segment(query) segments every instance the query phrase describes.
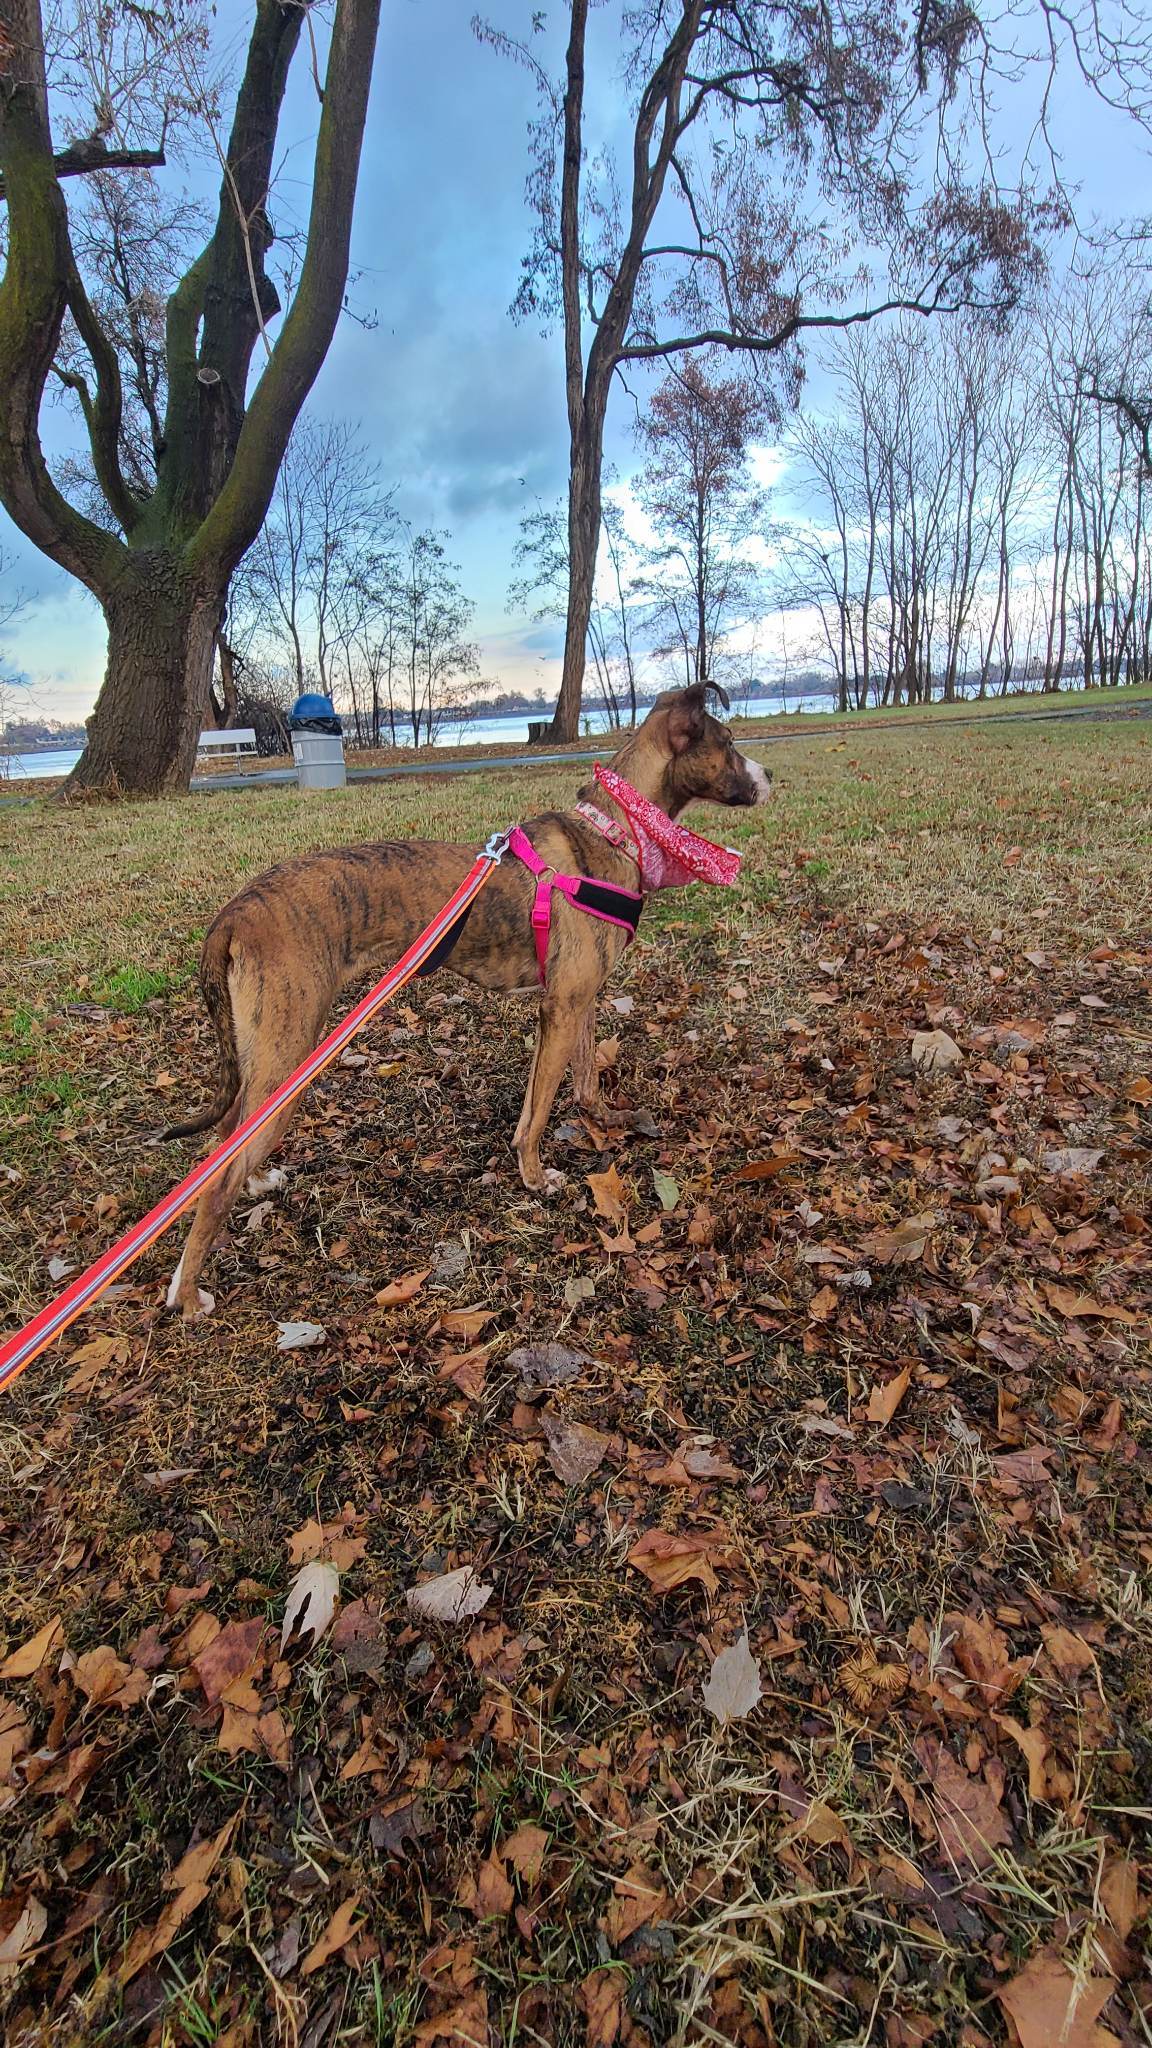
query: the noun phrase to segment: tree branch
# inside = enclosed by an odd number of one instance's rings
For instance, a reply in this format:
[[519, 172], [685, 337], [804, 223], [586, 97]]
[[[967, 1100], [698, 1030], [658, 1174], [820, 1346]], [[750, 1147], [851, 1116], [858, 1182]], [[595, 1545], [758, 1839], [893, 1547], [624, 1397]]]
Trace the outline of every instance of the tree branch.
[[337, 0], [318, 137], [306, 250], [297, 292], [244, 419], [228, 478], [187, 550], [191, 565], [211, 563], [229, 572], [255, 537], [266, 512], [292, 428], [327, 352], [341, 309], [348, 271], [351, 226], [381, 0]]
[[[166, 157], [163, 147], [152, 149], [110, 149], [96, 136], [72, 144], [52, 157], [57, 179], [107, 170], [165, 167]], [[7, 190], [4, 178], [0, 175], [0, 201], [7, 198]]]

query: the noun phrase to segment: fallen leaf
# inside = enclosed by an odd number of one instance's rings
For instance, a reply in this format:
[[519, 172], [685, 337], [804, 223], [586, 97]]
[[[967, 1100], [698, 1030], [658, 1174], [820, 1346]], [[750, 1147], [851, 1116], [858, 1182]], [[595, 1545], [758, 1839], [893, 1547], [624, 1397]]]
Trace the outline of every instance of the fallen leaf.
[[64, 1638], [63, 1622], [59, 1616], [54, 1616], [20, 1647], [11, 1652], [0, 1668], [0, 1680], [13, 1681], [33, 1676], [52, 1653], [63, 1646]]
[[303, 1566], [289, 1588], [281, 1634], [281, 1650], [295, 1630], [301, 1635], [312, 1634], [314, 1647], [330, 1625], [334, 1615], [339, 1585], [339, 1572], [333, 1564], [316, 1559]]
[[586, 2048], [614, 2048], [624, 2020], [624, 2001], [628, 1986], [625, 1972], [620, 1969], [601, 1968], [591, 1973], [580, 1986], [579, 1997], [584, 2009], [586, 2026]]
[[917, 1031], [913, 1036], [911, 1044], [911, 1056], [913, 1063], [924, 1068], [926, 1072], [949, 1070], [963, 1060], [962, 1049], [947, 1032], [940, 1028], [928, 1031]]
[[215, 1705], [234, 1682], [252, 1671], [260, 1657], [261, 1647], [267, 1626], [262, 1616], [257, 1616], [243, 1623], [231, 1622], [219, 1631], [191, 1663], [209, 1704]]
[[595, 1363], [588, 1354], [570, 1349], [556, 1342], [518, 1347], [509, 1353], [505, 1362], [509, 1369], [531, 1385], [547, 1388], [563, 1385], [579, 1377], [583, 1370]]
[[1071, 1679], [1095, 1668], [1095, 1654], [1081, 1636], [1059, 1625], [1042, 1626], [1041, 1635], [1048, 1655], [1061, 1677]]
[[478, 1921], [504, 1917], [510, 1912], [515, 1901], [515, 1895], [499, 1856], [493, 1855], [481, 1863], [475, 1878], [469, 1875], [464, 1880], [458, 1893], [458, 1902], [473, 1913]]
[[626, 1220], [626, 1191], [614, 1163], [603, 1172], [586, 1175], [586, 1183], [592, 1194], [596, 1212], [610, 1222], [620, 1224]]
[[826, 1284], [818, 1290], [809, 1303], [808, 1312], [810, 1320], [820, 1322], [827, 1321], [835, 1314], [838, 1304], [838, 1297], [835, 1287]]
[[485, 1309], [478, 1306], [468, 1309], [444, 1311], [440, 1317], [440, 1327], [446, 1334], [463, 1338], [467, 1344], [499, 1313], [498, 1309]]
[[551, 1839], [541, 1827], [525, 1823], [501, 1844], [500, 1854], [512, 1867], [528, 1886], [535, 1886]]
[[1060, 1147], [1047, 1150], [1042, 1154], [1042, 1164], [1046, 1172], [1062, 1175], [1089, 1173], [1097, 1168], [1104, 1156], [1103, 1150], [1079, 1147]]
[[336, 1566], [339, 1572], [346, 1570], [365, 1556], [367, 1548], [367, 1536], [351, 1533], [356, 1519], [349, 1510], [339, 1521], [324, 1525], [313, 1519], [309, 1520], [288, 1539], [289, 1561], [295, 1566], [320, 1558]]
[[156, 1957], [166, 1951], [186, 1921], [208, 1895], [209, 1887], [205, 1881], [188, 1884], [168, 1903], [152, 1927], [137, 1928], [113, 1973], [115, 1983], [122, 1989]]
[[746, 1628], [734, 1644], [719, 1653], [712, 1664], [710, 1674], [702, 1692], [702, 1703], [723, 1728], [730, 1720], [742, 1719], [751, 1713], [763, 1695], [760, 1667], [751, 1653]]
[[204, 1839], [189, 1847], [166, 1879], [164, 1890], [181, 1892], [188, 1885], [206, 1883], [222, 1854], [228, 1846], [239, 1823], [243, 1809], [239, 1807], [215, 1835]]
[[752, 1182], [776, 1177], [793, 1169], [802, 1162], [802, 1154], [795, 1150], [785, 1150], [760, 1159], [750, 1160], [733, 1176], [738, 1182]]
[[92, 1707], [111, 1705], [126, 1708], [139, 1702], [150, 1691], [151, 1681], [149, 1674], [119, 1660], [111, 1646], [103, 1645], [83, 1655], [77, 1660], [73, 1673], [74, 1682]]
[[669, 1592], [693, 1579], [699, 1579], [711, 1593], [718, 1588], [716, 1566], [730, 1563], [729, 1548], [706, 1531], [688, 1532], [680, 1536], [656, 1528], [646, 1532], [629, 1551], [627, 1561], [632, 1567], [642, 1573], [658, 1591]]
[[1071, 1972], [1055, 1949], [1045, 1949], [1032, 1958], [1023, 1971], [994, 1993], [1014, 2026], [1020, 2048], [1110, 2048], [1116, 2037], [1095, 2022], [1117, 1986], [1111, 1977], [1086, 1977]]
[[1008, 1699], [1017, 1688], [1030, 1668], [1030, 1659], [1010, 1660], [1006, 1636], [984, 1614], [960, 1617], [954, 1642], [954, 1654], [961, 1670], [978, 1688], [983, 1704], [996, 1708]]
[[679, 1200], [680, 1191], [675, 1178], [658, 1168], [652, 1167], [652, 1177], [654, 1190], [662, 1208], [667, 1214], [674, 1211]]
[[569, 1421], [544, 1408], [540, 1414], [540, 1421], [548, 1446], [549, 1462], [559, 1478], [568, 1486], [583, 1484], [600, 1466], [612, 1442], [611, 1437], [580, 1423]]
[[1079, 1294], [1074, 1290], [1054, 1282], [1044, 1282], [1044, 1291], [1052, 1307], [1060, 1314], [1070, 1319], [1078, 1319], [1088, 1317], [1129, 1322], [1136, 1320], [1133, 1313], [1117, 1305], [1100, 1303], [1089, 1296]]
[[487, 1991], [481, 1987], [471, 1990], [441, 2013], [421, 2022], [412, 2030], [411, 2039], [415, 2048], [433, 2048], [436, 2043], [451, 2043], [453, 2048], [480, 2048], [490, 2040]]
[[919, 1259], [923, 1254], [930, 1234], [937, 1226], [939, 1219], [935, 1211], [927, 1211], [908, 1219], [891, 1229], [882, 1229], [870, 1233], [861, 1239], [859, 1249], [872, 1263], [898, 1266]]
[[1036, 1725], [1027, 1727], [1008, 1715], [994, 1714], [994, 1721], [1010, 1736], [1026, 1759], [1029, 1777], [1029, 1797], [1035, 1800], [1047, 1800], [1049, 1789], [1045, 1764], [1050, 1751], [1050, 1744], [1042, 1729]]
[[411, 1300], [421, 1289], [433, 1270], [430, 1268], [410, 1273], [387, 1285], [375, 1295], [376, 1305], [383, 1306], [401, 1305]]
[[870, 1422], [884, 1426], [892, 1420], [906, 1393], [911, 1380], [911, 1367], [905, 1367], [886, 1383], [874, 1383], [870, 1391], [865, 1418]]
[[604, 1917], [605, 1932], [612, 1947], [619, 1947], [641, 1927], [666, 1919], [670, 1911], [670, 1900], [659, 1880], [643, 1863], [635, 1862], [614, 1885], [614, 1894]]
[[46, 1908], [35, 1895], [31, 1895], [10, 1930], [0, 1941], [0, 1985], [12, 1982], [18, 1975], [24, 1958], [37, 1947], [46, 1929], [48, 1919]]
[[278, 1334], [276, 1349], [281, 1352], [317, 1346], [326, 1341], [327, 1333], [323, 1326], [305, 1321], [277, 1321]]
[[333, 1914], [323, 1933], [308, 1953], [300, 1967], [300, 1975], [307, 1976], [318, 1970], [347, 1944], [363, 1923], [355, 1923], [355, 1916], [360, 1904], [360, 1894], [356, 1893], [341, 1903]]
[[942, 1849], [952, 1869], [981, 1869], [994, 1859], [995, 1848], [1011, 1841], [1011, 1832], [992, 1788], [984, 1778], [972, 1777], [938, 1738], [925, 1736], [912, 1744], [931, 1790], [931, 1802]]
[[468, 1565], [435, 1577], [407, 1590], [405, 1596], [409, 1611], [420, 1618], [446, 1623], [455, 1623], [479, 1613], [487, 1604], [494, 1590], [493, 1586], [480, 1583], [472, 1566]]
[[1109, 1921], [1122, 1943], [1126, 1942], [1133, 1926], [1141, 1916], [1143, 1907], [1138, 1885], [1138, 1865], [1126, 1855], [1114, 1855], [1106, 1858], [1099, 1888], [1100, 1898]]

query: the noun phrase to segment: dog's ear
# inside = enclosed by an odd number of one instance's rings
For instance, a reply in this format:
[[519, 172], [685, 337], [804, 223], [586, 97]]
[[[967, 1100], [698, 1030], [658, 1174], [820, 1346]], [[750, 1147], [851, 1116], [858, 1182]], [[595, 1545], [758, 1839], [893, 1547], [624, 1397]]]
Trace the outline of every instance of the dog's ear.
[[674, 755], [682, 754], [700, 741], [705, 729], [707, 683], [697, 683], [680, 692], [670, 707], [667, 732], [670, 748]]
[[708, 679], [704, 686], [706, 690], [714, 693], [725, 711], [729, 711], [731, 707], [731, 701], [728, 692], [719, 684]]

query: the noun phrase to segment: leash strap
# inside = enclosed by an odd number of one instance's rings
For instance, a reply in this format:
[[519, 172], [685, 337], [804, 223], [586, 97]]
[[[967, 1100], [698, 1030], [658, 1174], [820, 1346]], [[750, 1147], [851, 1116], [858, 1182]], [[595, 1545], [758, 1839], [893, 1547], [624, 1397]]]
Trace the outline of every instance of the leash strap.
[[297, 1098], [355, 1037], [383, 1004], [411, 979], [461, 918], [497, 868], [510, 842], [508, 835], [495, 833], [451, 898], [383, 978], [256, 1111], [181, 1181], [161, 1202], [28, 1324], [0, 1346], [0, 1390], [12, 1385], [31, 1362], [108, 1288], [187, 1209], [271, 1118]]
[[644, 900], [642, 895], [587, 876], [573, 876], [559, 873], [545, 862], [519, 826], [508, 834], [508, 850], [518, 857], [536, 878], [536, 888], [531, 915], [540, 983], [545, 982], [552, 909], [552, 891], [557, 890], [574, 906], [625, 931], [629, 942], [634, 938]]

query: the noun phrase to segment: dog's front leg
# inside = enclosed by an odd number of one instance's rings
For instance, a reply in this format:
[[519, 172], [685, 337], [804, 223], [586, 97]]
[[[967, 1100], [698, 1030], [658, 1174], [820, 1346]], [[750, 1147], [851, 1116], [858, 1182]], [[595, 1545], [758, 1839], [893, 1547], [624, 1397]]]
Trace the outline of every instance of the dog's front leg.
[[571, 1071], [573, 1091], [579, 1107], [595, 1118], [600, 1114], [602, 1103], [596, 1043], [596, 1006], [593, 1002], [583, 1011], [571, 1057]]
[[562, 997], [550, 990], [542, 999], [535, 1048], [523, 1106], [513, 1143], [518, 1156], [520, 1175], [525, 1186], [538, 1193], [549, 1190], [549, 1178], [542, 1166], [538, 1149], [562, 1078], [574, 1056], [583, 1029], [594, 1030], [590, 1006], [585, 998], [576, 1002], [569, 993]]

